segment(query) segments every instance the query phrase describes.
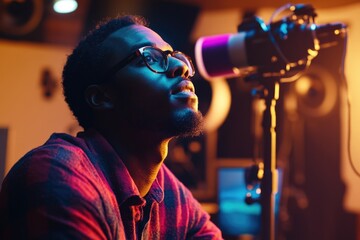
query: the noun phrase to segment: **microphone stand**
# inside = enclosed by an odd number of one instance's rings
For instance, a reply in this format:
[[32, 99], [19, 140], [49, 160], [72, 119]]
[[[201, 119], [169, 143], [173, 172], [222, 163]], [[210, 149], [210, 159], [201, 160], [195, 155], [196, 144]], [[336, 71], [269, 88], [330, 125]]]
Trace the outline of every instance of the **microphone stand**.
[[263, 97], [265, 100], [266, 108], [264, 111], [262, 124], [263, 130], [263, 152], [264, 174], [261, 183], [261, 195], [260, 199], [261, 207], [261, 240], [275, 240], [275, 195], [277, 191], [277, 183], [278, 185], [276, 166], [276, 113], [275, 109], [276, 103], [279, 97], [280, 78], [276, 77], [272, 77], [270, 78], [264, 78], [261, 83], [263, 86]]

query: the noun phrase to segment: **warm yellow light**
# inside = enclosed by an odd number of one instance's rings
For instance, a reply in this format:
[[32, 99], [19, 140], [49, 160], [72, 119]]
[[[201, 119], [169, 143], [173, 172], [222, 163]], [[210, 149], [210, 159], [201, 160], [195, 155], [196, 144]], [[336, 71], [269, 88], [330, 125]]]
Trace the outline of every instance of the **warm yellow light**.
[[[313, 58], [317, 56], [318, 55], [318, 51], [316, 50], [308, 49], [308, 51], [307, 51], [310, 57]], [[315, 45], [315, 48], [317, 48], [317, 45]]]
[[264, 164], [265, 163], [261, 162], [258, 164], [259, 168], [257, 174], [257, 178], [259, 179], [263, 179], [264, 173]]
[[237, 75], [241, 74], [240, 73], [240, 69], [235, 67], [233, 67], [233, 72]]
[[210, 107], [205, 117], [205, 130], [209, 132], [215, 131], [225, 120], [229, 112], [231, 104], [231, 93], [230, 88], [225, 79], [221, 78], [217, 78], [215, 79], [211, 79], [210, 83], [212, 91], [212, 99]]
[[301, 95], [304, 95], [308, 93], [308, 92], [311, 87], [311, 80], [308, 76], [304, 76], [297, 80], [297, 81], [295, 85], [296, 91], [298, 93]]

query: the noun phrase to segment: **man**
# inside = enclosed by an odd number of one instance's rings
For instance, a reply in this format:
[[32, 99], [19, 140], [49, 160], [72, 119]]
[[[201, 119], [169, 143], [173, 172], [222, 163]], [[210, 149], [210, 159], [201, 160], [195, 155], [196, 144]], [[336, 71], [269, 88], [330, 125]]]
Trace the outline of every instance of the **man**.
[[26, 154], [12, 169], [4, 181], [0, 196], [0, 239], [201, 239], [221, 239], [221, 233], [191, 194], [163, 164], [171, 138], [179, 136], [195, 135], [200, 132], [202, 117], [198, 109], [198, 101], [190, 78], [195, 72], [190, 59], [185, 54], [175, 51], [157, 34], [146, 26], [140, 17], [126, 16], [105, 22], [88, 35], [77, 47], [69, 57], [63, 72], [63, 85], [65, 98], [70, 108], [85, 131], [74, 137], [64, 134], [55, 134], [42, 146]]

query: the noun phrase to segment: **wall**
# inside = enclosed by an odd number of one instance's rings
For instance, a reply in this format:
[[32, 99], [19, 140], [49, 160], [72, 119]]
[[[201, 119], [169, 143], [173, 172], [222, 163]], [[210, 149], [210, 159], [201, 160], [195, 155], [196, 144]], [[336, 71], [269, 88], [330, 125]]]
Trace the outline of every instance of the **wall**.
[[[62, 92], [60, 84], [62, 67], [70, 50], [67, 48], [42, 44], [7, 41], [0, 40], [0, 128], [8, 128], [8, 138], [6, 162], [4, 171], [7, 172], [14, 163], [23, 155], [32, 148], [40, 145], [46, 141], [52, 132], [68, 132], [71, 126], [78, 126], [75, 121], [63, 100]], [[42, 94], [41, 82], [42, 76], [42, 70], [47, 67], [56, 81], [57, 87], [52, 98], [46, 99]]]

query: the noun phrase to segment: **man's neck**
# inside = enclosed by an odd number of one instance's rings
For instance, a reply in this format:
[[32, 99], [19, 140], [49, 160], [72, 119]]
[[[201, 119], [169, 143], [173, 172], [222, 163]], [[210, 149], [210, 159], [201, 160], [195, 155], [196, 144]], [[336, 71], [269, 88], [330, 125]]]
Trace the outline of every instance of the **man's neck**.
[[137, 186], [141, 196], [143, 197], [147, 194], [156, 178], [162, 164], [167, 155], [168, 149], [168, 144], [169, 140], [160, 143], [160, 145], [151, 149], [147, 149], [146, 151], [140, 151], [141, 147], [139, 145], [139, 152], [128, 153], [121, 157], [136, 185]]
[[130, 153], [123, 157], [122, 156], [123, 161], [127, 168], [136, 185], [137, 186], [141, 196], [144, 197], [149, 191], [152, 185], [156, 178], [161, 166], [167, 155], [168, 147], [168, 141], [162, 143], [158, 148], [154, 149], [149, 149], [145, 152], [138, 154], [137, 153], [133, 154]]
[[143, 198], [147, 194], [156, 178], [161, 166], [167, 155], [168, 151], [168, 146], [170, 139], [165, 139], [155, 138], [153, 134], [130, 134], [117, 135], [112, 133], [100, 131], [109, 142], [111, 144], [122, 160], [127, 168], [133, 180], [138, 188], [140, 194]]

